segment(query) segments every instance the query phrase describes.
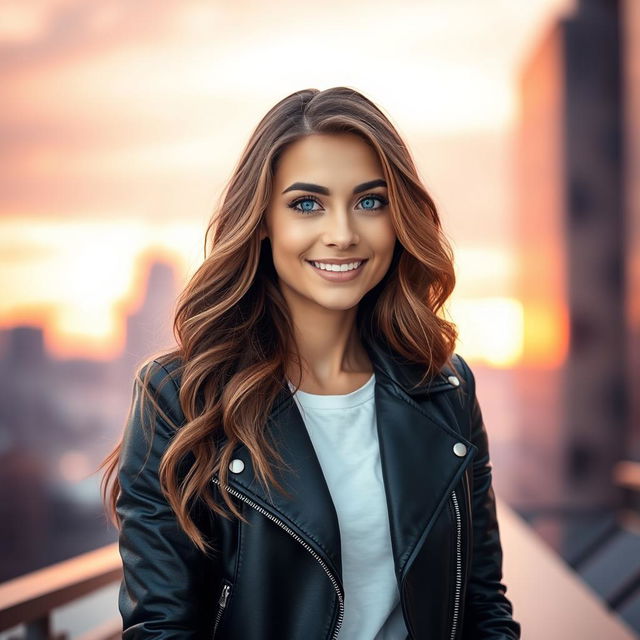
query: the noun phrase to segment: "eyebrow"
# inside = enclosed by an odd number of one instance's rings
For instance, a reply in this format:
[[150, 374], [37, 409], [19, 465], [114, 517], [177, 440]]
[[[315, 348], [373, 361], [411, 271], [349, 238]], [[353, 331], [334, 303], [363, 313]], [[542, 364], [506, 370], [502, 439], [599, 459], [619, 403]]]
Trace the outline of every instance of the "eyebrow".
[[[326, 187], [310, 183], [296, 182], [289, 186], [282, 192], [283, 194], [294, 190], [309, 191], [325, 195], [330, 195], [330, 190]], [[366, 190], [381, 186], [382, 187], [387, 187], [386, 181], [382, 179], [375, 179], [356, 186], [353, 190], [354, 195]]]

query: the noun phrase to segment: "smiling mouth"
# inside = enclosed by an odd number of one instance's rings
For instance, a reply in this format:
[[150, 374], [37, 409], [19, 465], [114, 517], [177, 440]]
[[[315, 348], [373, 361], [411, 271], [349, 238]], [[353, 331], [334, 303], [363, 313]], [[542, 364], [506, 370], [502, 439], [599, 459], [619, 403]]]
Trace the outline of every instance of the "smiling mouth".
[[[329, 273], [348, 273], [359, 269], [369, 260], [367, 259], [355, 260], [350, 263], [344, 263], [340, 264], [334, 263], [325, 263], [320, 261], [304, 260], [310, 264], [310, 265], [319, 270]], [[357, 262], [358, 266], [354, 268], [341, 268], [345, 265], [352, 264]], [[327, 268], [319, 267], [319, 263], [320, 264], [331, 266], [331, 268]]]
[[[309, 260], [305, 260], [317, 275], [324, 280], [338, 285], [340, 283], [346, 283], [357, 280], [363, 271], [365, 265], [369, 259], [352, 261], [361, 263], [355, 268], [342, 270], [325, 269], [315, 266], [314, 262]], [[327, 265], [331, 263], [323, 263]]]

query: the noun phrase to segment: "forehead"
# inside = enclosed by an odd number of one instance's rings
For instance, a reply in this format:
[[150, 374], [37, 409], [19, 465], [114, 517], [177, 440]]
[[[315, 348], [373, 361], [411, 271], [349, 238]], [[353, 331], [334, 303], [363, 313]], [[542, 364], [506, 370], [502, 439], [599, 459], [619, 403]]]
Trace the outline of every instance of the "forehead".
[[375, 151], [358, 135], [350, 133], [341, 134], [313, 134], [302, 138], [289, 145], [283, 152], [276, 169], [275, 182], [280, 186], [295, 180], [314, 181], [324, 184], [330, 181], [360, 182], [377, 177], [383, 177], [382, 167]]

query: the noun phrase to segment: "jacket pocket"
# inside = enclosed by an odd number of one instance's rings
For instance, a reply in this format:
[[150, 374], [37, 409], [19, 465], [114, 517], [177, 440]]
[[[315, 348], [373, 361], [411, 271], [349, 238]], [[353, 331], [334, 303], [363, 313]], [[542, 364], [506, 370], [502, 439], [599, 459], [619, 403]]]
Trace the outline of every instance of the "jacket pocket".
[[213, 631], [211, 638], [215, 638], [218, 630], [219, 625], [222, 619], [228, 603], [232, 588], [232, 582], [228, 580], [223, 579], [217, 604], [217, 608]]

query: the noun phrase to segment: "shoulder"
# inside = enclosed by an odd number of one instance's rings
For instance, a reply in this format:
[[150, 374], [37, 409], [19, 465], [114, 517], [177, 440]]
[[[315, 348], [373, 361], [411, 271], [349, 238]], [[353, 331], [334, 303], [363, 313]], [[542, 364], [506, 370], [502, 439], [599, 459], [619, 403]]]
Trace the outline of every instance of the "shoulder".
[[442, 368], [441, 373], [447, 378], [452, 375], [458, 378], [462, 390], [468, 395], [472, 396], [475, 392], [475, 376], [471, 367], [463, 356], [459, 352], [454, 352]]
[[164, 411], [168, 413], [174, 421], [181, 422], [184, 418], [179, 399], [182, 367], [182, 358], [172, 353], [144, 361], [137, 369], [135, 379], [135, 384], [138, 390], [142, 390], [153, 397]]
[[150, 386], [157, 390], [169, 383], [175, 390], [179, 390], [182, 365], [182, 360], [179, 356], [172, 354], [168, 354], [144, 361], [137, 369], [136, 378], [146, 386]]

